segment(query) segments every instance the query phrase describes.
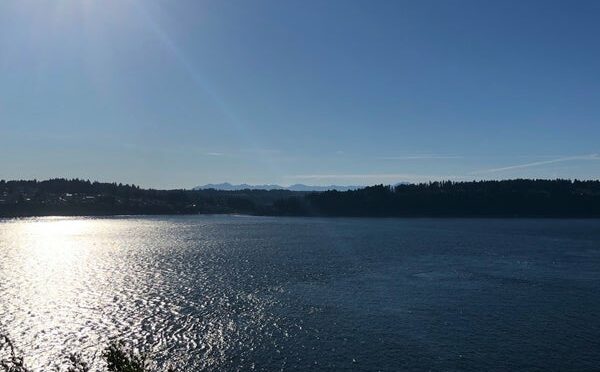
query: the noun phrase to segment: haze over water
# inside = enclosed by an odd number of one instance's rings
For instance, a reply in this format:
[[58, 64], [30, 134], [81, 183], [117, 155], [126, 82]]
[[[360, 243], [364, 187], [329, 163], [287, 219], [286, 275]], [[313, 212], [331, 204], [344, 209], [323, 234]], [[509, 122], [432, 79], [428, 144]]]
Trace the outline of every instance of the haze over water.
[[188, 371], [276, 370], [455, 371], [593, 371], [600, 366], [600, 220], [404, 219], [334, 219], [190, 216], [182, 217], [50, 218], [7, 220], [0, 221], [0, 324], [27, 355], [30, 366], [41, 372], [70, 352], [79, 351], [92, 360], [110, 339], [122, 338], [140, 343], [160, 362], [169, 359]]

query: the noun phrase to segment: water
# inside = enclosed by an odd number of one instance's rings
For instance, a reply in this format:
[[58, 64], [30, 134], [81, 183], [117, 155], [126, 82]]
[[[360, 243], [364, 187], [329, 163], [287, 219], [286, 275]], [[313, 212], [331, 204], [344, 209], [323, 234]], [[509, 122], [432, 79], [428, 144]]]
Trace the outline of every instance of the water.
[[594, 371], [600, 370], [600, 220], [400, 219], [328, 219], [193, 216], [187, 217], [100, 218], [47, 218], [0, 221], [0, 327], [9, 332], [18, 347], [26, 352], [28, 365], [44, 372], [70, 352], [79, 351], [99, 368], [98, 353], [110, 339], [123, 338], [144, 346], [159, 363], [169, 360], [189, 371], [283, 370], [346, 371]]

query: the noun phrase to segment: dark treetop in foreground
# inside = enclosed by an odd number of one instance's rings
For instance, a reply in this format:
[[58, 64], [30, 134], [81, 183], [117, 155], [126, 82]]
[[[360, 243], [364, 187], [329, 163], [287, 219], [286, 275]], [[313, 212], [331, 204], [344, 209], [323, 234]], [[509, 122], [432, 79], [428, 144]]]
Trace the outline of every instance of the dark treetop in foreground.
[[[122, 342], [111, 342], [101, 353], [102, 361], [107, 372], [175, 372], [173, 367], [159, 368], [151, 365], [153, 364], [148, 358], [147, 354], [136, 352], [132, 346], [128, 347]], [[9, 337], [6, 334], [0, 333], [0, 371], [7, 372], [33, 372], [27, 366], [26, 358], [20, 354]], [[55, 367], [50, 371], [59, 372], [88, 372], [92, 371], [91, 365], [84, 361], [80, 354], [72, 353], [60, 361], [55, 361]]]
[[44, 181], [0, 181], [0, 217], [59, 215], [169, 214], [228, 213], [239, 213], [261, 215], [316, 216], [424, 217], [600, 217], [600, 181], [542, 180], [531, 180], [523, 179], [499, 181], [455, 182], [437, 182], [391, 186], [378, 185], [350, 191], [296, 192], [285, 190], [164, 190], [142, 189], [137, 186], [76, 180], [55, 179]]

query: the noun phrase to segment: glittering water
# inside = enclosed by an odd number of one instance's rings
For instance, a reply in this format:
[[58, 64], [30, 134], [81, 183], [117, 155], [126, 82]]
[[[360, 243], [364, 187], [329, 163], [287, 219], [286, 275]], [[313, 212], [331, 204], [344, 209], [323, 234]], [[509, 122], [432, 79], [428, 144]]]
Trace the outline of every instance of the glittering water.
[[181, 217], [112, 218], [47, 218], [0, 221], [0, 328], [9, 332], [19, 348], [26, 352], [29, 365], [42, 372], [74, 350], [93, 360], [111, 338], [129, 339], [151, 351], [159, 364], [168, 359], [190, 371], [282, 370], [453, 371], [598, 371], [600, 367], [600, 220], [321, 219], [193, 216]]

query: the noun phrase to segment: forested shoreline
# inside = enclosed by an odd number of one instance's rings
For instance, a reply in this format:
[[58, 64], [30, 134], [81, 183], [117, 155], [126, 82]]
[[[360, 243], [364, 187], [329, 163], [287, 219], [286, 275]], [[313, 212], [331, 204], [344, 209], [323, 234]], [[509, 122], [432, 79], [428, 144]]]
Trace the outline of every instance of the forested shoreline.
[[0, 217], [111, 215], [213, 214], [229, 214], [233, 213], [274, 216], [338, 216], [367, 217], [531, 217], [600, 218], [600, 181], [556, 180], [538, 180], [522, 179], [495, 181], [454, 182], [448, 181], [390, 186], [378, 185], [350, 191], [299, 192], [283, 190], [245, 190], [227, 191], [210, 189], [206, 190], [166, 190], [144, 189], [134, 185], [96, 182], [77, 179], [53, 179], [42, 181], [32, 180], [0, 181]]

